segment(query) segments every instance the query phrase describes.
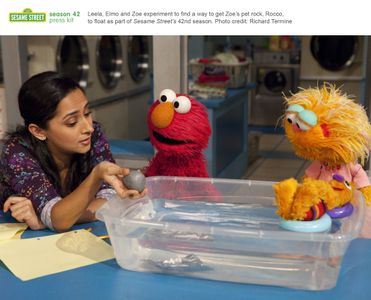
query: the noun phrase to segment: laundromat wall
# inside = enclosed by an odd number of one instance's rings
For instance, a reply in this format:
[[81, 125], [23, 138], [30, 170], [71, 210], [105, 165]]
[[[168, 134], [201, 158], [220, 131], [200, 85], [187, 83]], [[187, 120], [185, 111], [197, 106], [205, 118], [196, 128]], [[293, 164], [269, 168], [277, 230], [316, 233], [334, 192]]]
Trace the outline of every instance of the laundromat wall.
[[84, 89], [90, 104], [94, 119], [103, 124], [107, 136], [112, 139], [142, 140], [148, 138], [146, 122], [146, 116], [152, 93], [152, 38], [145, 36], [28, 36], [26, 40], [28, 60], [28, 75], [31, 76], [42, 71], [53, 70], [63, 73], [75, 79]]

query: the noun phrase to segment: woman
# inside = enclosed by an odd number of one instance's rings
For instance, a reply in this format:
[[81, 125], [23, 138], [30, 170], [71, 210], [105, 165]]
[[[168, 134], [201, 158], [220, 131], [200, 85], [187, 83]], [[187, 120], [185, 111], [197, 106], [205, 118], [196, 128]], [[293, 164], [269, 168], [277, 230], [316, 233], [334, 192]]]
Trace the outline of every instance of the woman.
[[141, 198], [145, 192], [140, 193], [134, 190], [128, 190], [123, 184], [120, 178], [128, 174], [129, 170], [115, 165], [106, 139], [99, 124], [92, 121], [91, 112], [88, 106], [88, 101], [83, 91], [76, 82], [55, 72], [43, 72], [32, 77], [24, 83], [19, 92], [18, 99], [20, 112], [25, 124], [9, 136], [3, 147], [0, 166], [0, 207], [2, 203], [4, 212], [11, 211], [12, 216], [18, 221], [27, 223], [31, 229], [37, 230], [47, 227], [53, 230], [62, 231], [68, 230], [74, 223], [86, 222], [95, 220], [95, 211], [116, 192], [120, 197]]

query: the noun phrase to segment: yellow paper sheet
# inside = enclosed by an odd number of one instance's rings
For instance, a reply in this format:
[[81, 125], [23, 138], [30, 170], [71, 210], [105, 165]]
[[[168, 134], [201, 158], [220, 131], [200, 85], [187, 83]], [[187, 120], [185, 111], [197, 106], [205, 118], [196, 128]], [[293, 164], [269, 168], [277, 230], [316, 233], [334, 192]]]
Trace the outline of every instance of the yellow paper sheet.
[[86, 230], [79, 230], [38, 238], [15, 240], [0, 246], [0, 258], [12, 273], [19, 278], [24, 281], [76, 268], [93, 264], [114, 258], [112, 247], [101, 239]]
[[25, 223], [1, 223], [0, 226], [0, 245], [9, 241], [11, 241], [14, 239], [20, 239], [21, 236], [23, 232], [27, 229], [28, 225]]
[[14, 236], [7, 240], [0, 240], [0, 245], [16, 240], [21, 239], [21, 237], [24, 232], [24, 230], [20, 230], [22, 231], [18, 231]]

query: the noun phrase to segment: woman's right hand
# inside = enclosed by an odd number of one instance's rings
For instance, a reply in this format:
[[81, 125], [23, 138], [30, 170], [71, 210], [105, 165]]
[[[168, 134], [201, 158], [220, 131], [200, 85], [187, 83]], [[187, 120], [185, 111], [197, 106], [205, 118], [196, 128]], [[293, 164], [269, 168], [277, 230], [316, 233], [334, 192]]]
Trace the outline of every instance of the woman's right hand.
[[126, 188], [122, 181], [122, 178], [127, 175], [131, 171], [127, 168], [123, 168], [111, 162], [107, 161], [103, 161], [97, 165], [94, 169], [99, 179], [107, 183], [112, 186], [112, 187], [121, 198], [129, 197], [133, 199], [137, 199], [143, 197], [146, 193], [146, 189], [140, 193], [135, 190], [131, 190]]

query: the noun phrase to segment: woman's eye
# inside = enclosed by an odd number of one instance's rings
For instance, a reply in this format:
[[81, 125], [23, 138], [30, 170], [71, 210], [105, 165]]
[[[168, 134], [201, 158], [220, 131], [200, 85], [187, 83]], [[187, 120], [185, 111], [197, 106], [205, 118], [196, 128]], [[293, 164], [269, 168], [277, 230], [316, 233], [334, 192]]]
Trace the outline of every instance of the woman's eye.
[[92, 113], [93, 112], [89, 111], [85, 113], [84, 112], [84, 116], [86, 116], [86, 117], [91, 115]]
[[71, 127], [75, 126], [78, 122], [78, 119], [74, 118], [69, 118], [71, 119], [67, 119], [65, 123], [66, 126]]

